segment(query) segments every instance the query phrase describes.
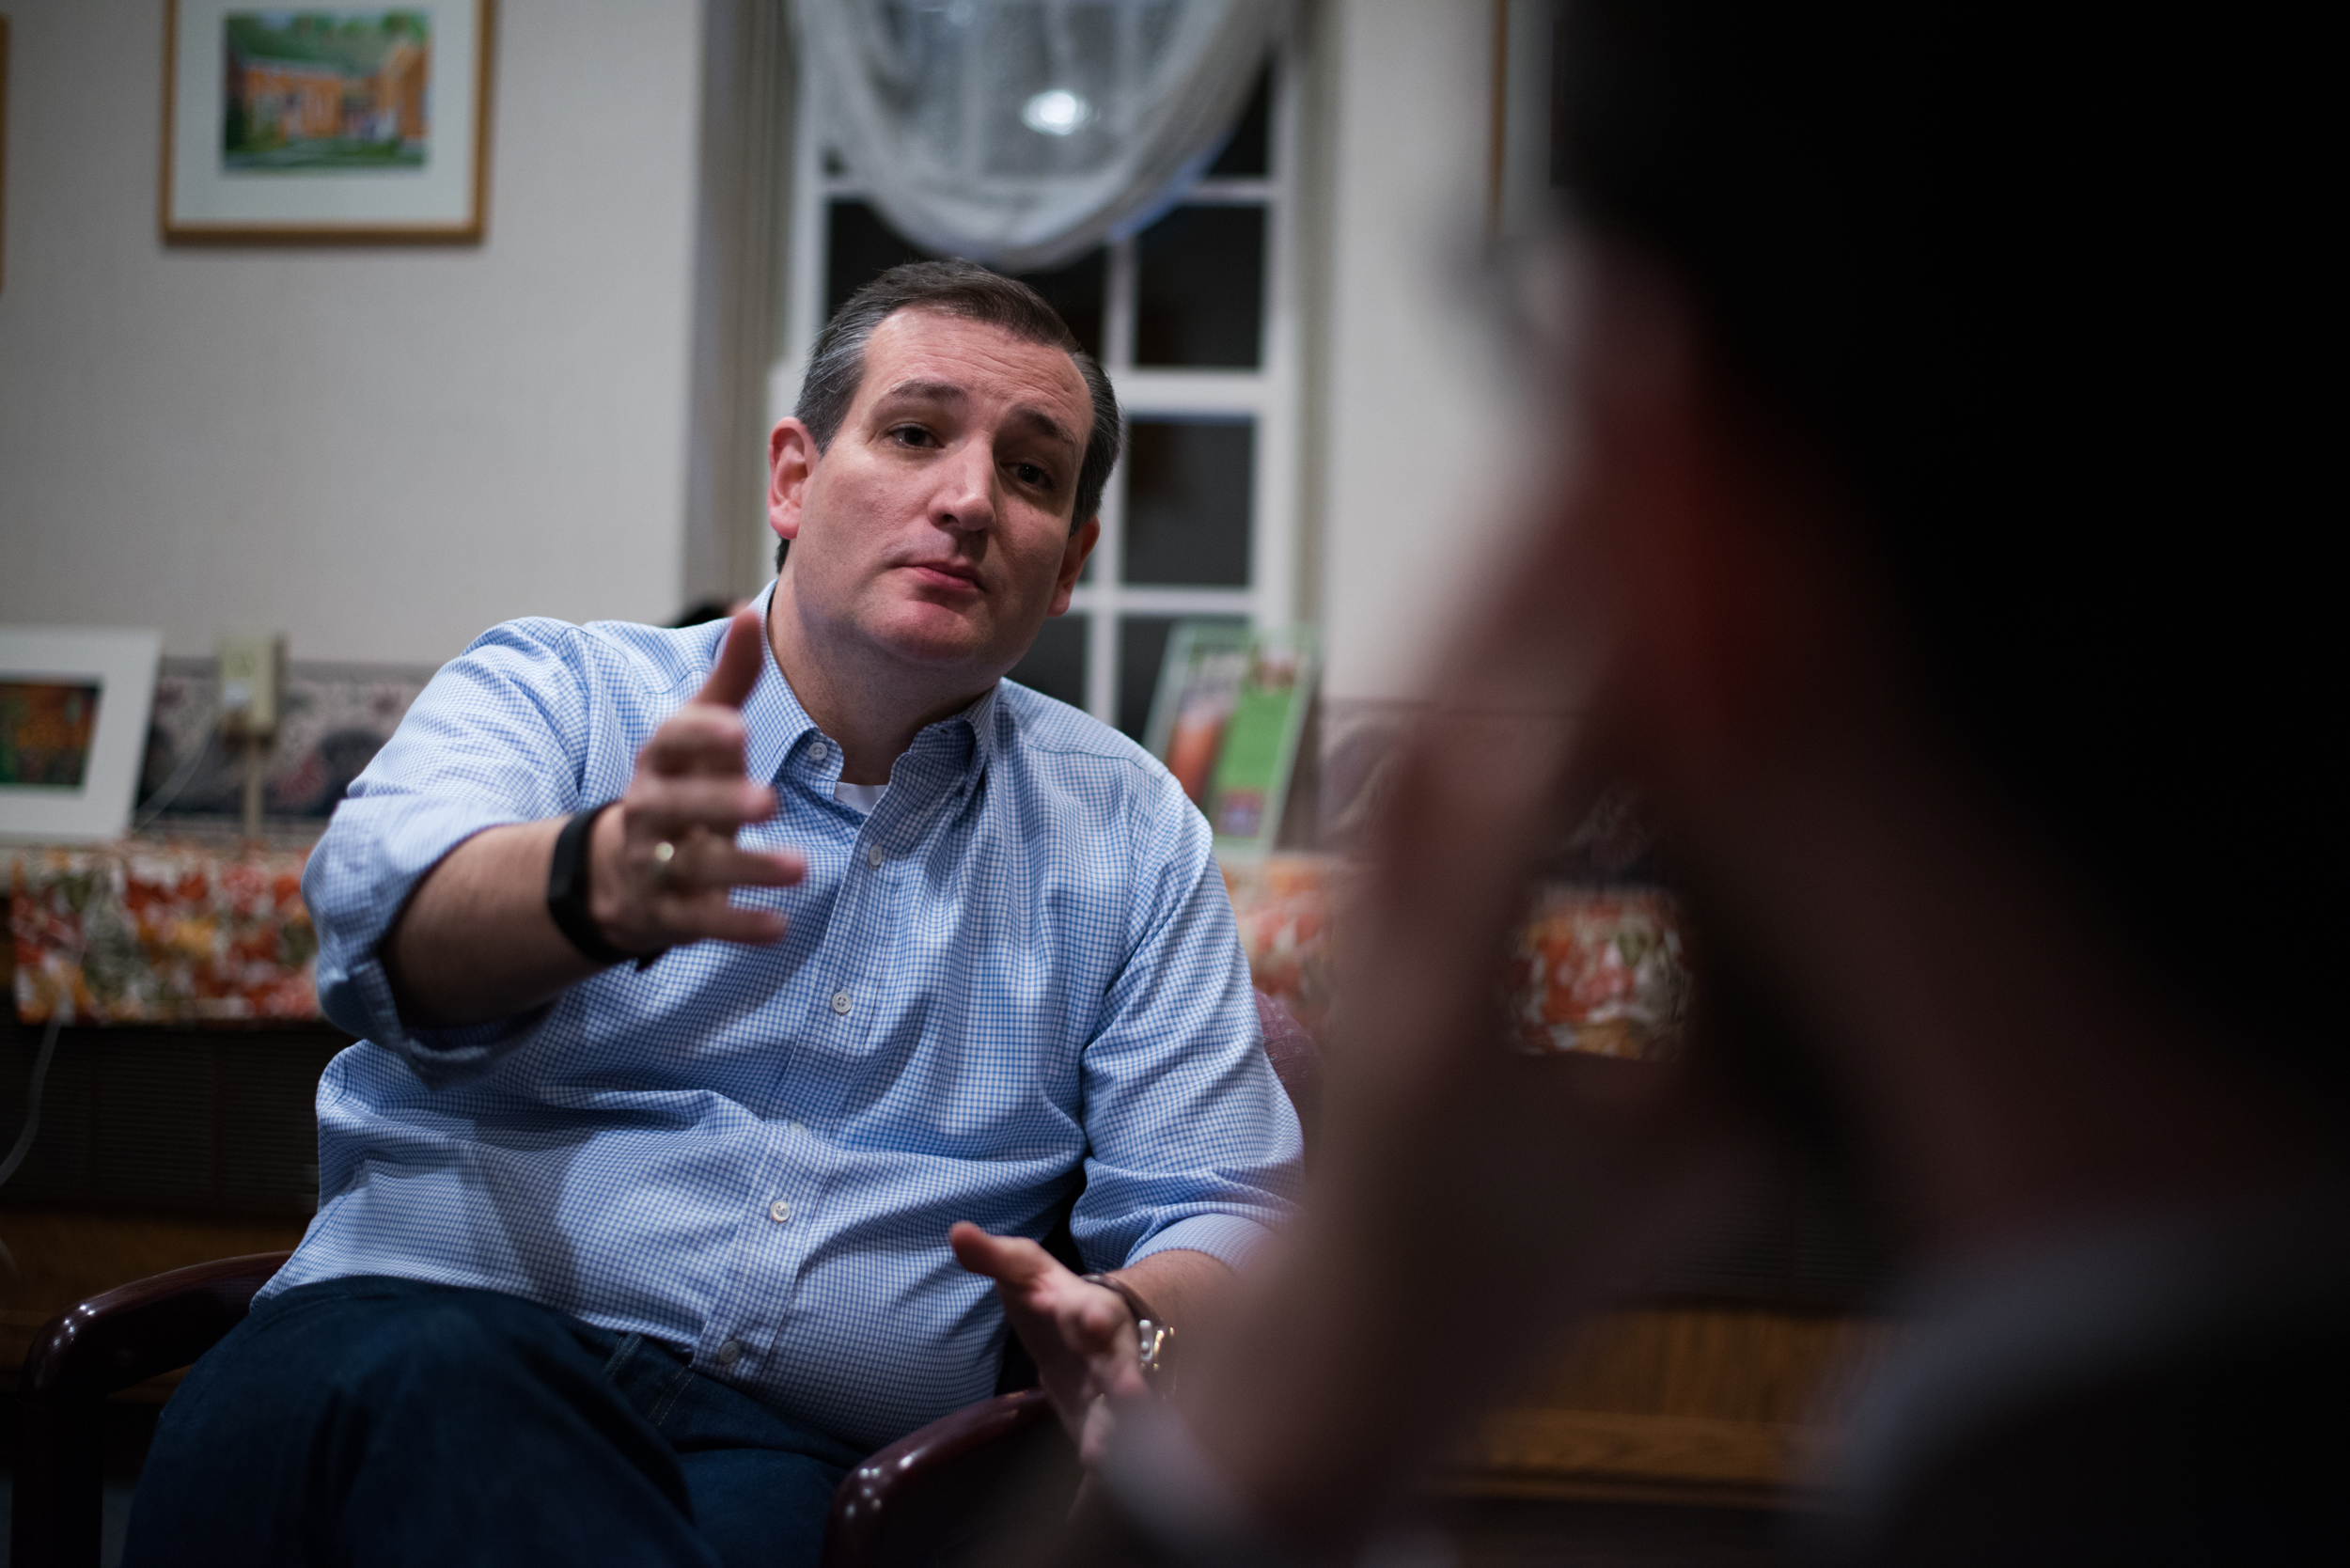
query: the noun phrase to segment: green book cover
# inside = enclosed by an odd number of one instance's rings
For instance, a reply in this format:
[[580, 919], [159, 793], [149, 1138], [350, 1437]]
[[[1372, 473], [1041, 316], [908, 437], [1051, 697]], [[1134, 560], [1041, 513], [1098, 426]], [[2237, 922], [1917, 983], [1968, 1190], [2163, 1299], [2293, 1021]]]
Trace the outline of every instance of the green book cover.
[[1151, 748], [1171, 770], [1212, 823], [1218, 856], [1269, 854], [1279, 830], [1301, 733], [1313, 689], [1314, 648], [1310, 630], [1254, 631], [1224, 622], [1180, 625], [1171, 637], [1147, 738]]

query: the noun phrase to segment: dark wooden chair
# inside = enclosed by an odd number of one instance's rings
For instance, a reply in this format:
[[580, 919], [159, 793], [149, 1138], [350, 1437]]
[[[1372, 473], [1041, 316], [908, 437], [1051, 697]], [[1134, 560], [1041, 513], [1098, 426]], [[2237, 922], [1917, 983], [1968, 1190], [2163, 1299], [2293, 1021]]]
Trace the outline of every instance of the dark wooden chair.
[[[20, 1438], [10, 1529], [13, 1568], [95, 1568], [101, 1557], [102, 1402], [113, 1393], [194, 1362], [247, 1315], [252, 1298], [291, 1254], [275, 1252], [222, 1260], [151, 1277], [90, 1297], [51, 1319], [27, 1353], [18, 1390]], [[961, 1556], [1009, 1488], [1023, 1485], [1073, 1496], [1079, 1474], [1073, 1450], [1041, 1389], [1007, 1391], [951, 1413], [871, 1455], [845, 1477], [833, 1500], [823, 1554], [824, 1568], [924, 1568]], [[1319, 1064], [1313, 1042], [1277, 1002], [1258, 993], [1268, 1055], [1305, 1123], [1310, 1125], [1318, 1104]]]
[[19, 1449], [13, 1487], [10, 1561], [18, 1568], [95, 1568], [100, 1560], [103, 1401], [108, 1395], [195, 1361], [247, 1315], [252, 1297], [291, 1254], [274, 1252], [217, 1261], [152, 1277], [93, 1296], [53, 1317], [28, 1350], [18, 1388]]

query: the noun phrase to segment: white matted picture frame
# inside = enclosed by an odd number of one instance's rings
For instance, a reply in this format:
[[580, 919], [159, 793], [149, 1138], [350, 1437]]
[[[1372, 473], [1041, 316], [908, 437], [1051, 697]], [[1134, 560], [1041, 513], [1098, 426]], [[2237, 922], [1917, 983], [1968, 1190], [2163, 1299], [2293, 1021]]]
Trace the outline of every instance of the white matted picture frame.
[[327, 4], [290, 8], [241, 0], [167, 0], [160, 227], [166, 242], [477, 242], [485, 223], [493, 0], [414, 0], [408, 4]]
[[160, 634], [149, 630], [0, 626], [0, 840], [48, 842], [90, 841], [118, 837], [128, 824], [144, 756], [161, 642]]

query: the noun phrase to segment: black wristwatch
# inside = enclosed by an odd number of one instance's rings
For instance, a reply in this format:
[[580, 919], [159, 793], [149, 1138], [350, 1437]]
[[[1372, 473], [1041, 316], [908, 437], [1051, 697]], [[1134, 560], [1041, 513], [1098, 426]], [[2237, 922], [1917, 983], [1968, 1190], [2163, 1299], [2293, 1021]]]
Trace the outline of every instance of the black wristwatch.
[[616, 802], [608, 801], [574, 813], [556, 838], [551, 861], [546, 894], [547, 910], [557, 927], [581, 953], [601, 964], [618, 964], [638, 957], [616, 948], [603, 937], [589, 910], [589, 838], [598, 816]]
[[1080, 1277], [1087, 1282], [1113, 1292], [1123, 1299], [1136, 1321], [1138, 1336], [1137, 1351], [1140, 1368], [1152, 1391], [1165, 1394], [1172, 1391], [1175, 1367], [1172, 1328], [1140, 1294], [1128, 1285], [1107, 1274], [1094, 1273]]

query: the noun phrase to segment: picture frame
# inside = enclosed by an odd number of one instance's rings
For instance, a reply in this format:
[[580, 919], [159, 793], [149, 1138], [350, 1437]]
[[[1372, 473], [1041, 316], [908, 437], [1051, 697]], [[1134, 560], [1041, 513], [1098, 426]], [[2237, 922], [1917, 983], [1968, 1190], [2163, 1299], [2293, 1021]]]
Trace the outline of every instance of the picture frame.
[[0, 290], [5, 289], [6, 272], [7, 136], [9, 62], [9, 18], [0, 14]]
[[1489, 241], [1505, 242], [1540, 232], [1555, 223], [1555, 208], [1564, 171], [1555, 162], [1560, 135], [1561, 80], [1564, 65], [1560, 0], [1493, 0], [1493, 48], [1487, 180], [1487, 230]]
[[1170, 770], [1209, 820], [1219, 859], [1256, 859], [1272, 853], [1278, 837], [1316, 678], [1317, 647], [1310, 628], [1263, 630], [1219, 621], [1186, 621], [1172, 629], [1146, 734], [1146, 746]]
[[129, 823], [145, 752], [161, 644], [160, 634], [151, 630], [0, 626], [0, 841], [69, 842], [102, 840], [121, 836]]
[[160, 224], [166, 243], [472, 243], [485, 228], [494, 0], [423, 0], [372, 5], [338, 0], [295, 8], [264, 6], [258, 0], [167, 0]]

